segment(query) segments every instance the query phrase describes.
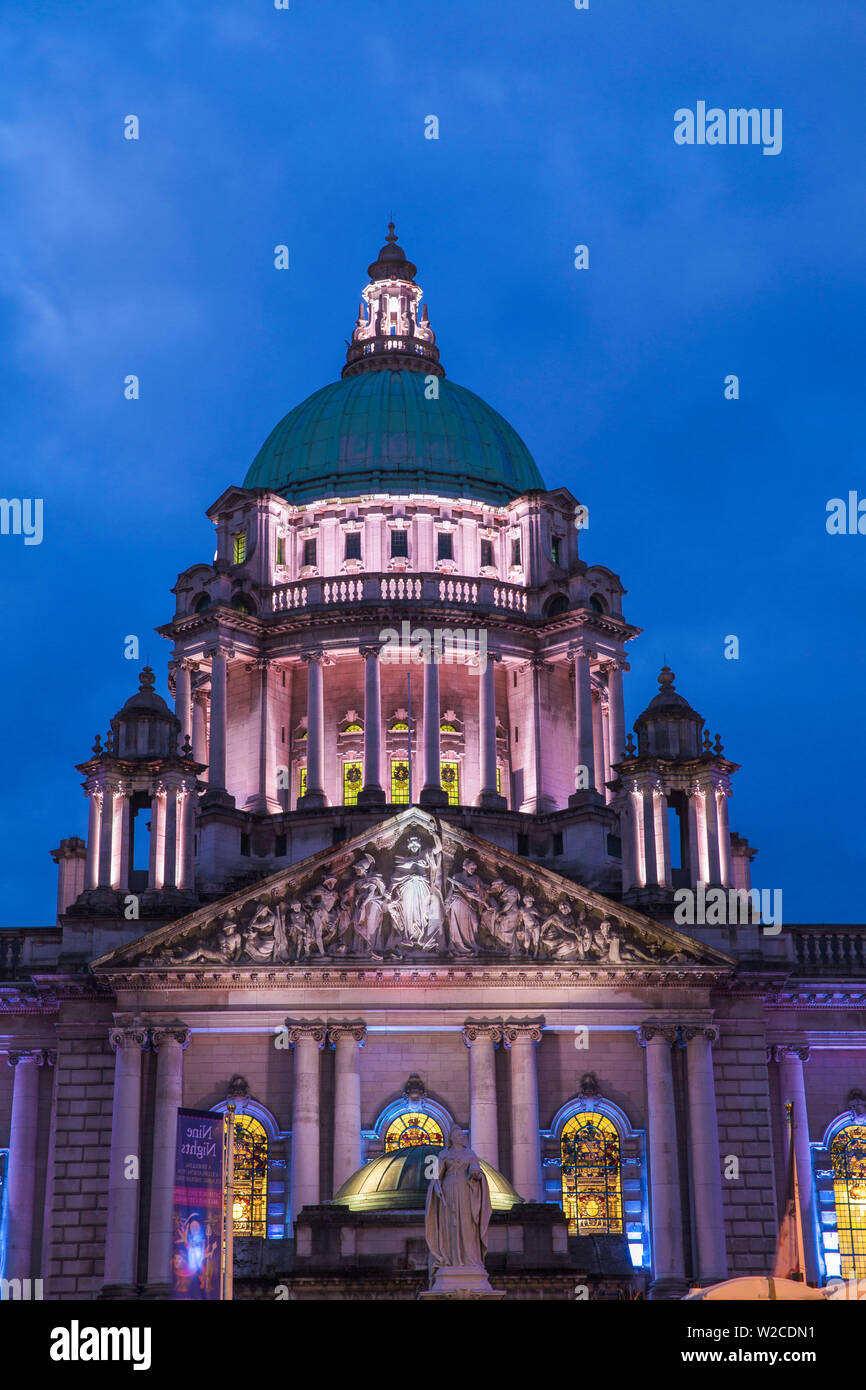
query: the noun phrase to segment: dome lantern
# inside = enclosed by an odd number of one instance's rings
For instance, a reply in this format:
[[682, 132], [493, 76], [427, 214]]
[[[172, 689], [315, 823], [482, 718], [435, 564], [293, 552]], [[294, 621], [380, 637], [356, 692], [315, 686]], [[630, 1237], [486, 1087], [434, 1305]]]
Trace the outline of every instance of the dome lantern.
[[419, 311], [423, 291], [415, 282], [416, 267], [399, 247], [392, 220], [385, 244], [368, 268], [370, 281], [365, 288], [342, 376], [347, 377], [370, 371], [405, 370], [443, 377], [445, 373], [439, 362], [439, 352], [435, 345], [435, 335], [429, 324], [426, 305]]

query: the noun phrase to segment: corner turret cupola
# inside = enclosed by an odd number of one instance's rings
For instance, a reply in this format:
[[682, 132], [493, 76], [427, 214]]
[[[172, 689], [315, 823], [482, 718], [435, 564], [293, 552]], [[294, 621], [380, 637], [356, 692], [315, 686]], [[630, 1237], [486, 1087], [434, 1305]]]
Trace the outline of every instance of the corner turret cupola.
[[140, 687], [137, 693], [130, 697], [111, 721], [114, 755], [122, 759], [161, 758], [177, 755], [181, 723], [155, 689], [155, 674], [149, 666], [145, 666], [140, 673]]
[[701, 738], [704, 720], [674, 688], [675, 673], [666, 664], [658, 675], [659, 691], [633, 725], [638, 737], [638, 757], [685, 758], [696, 758], [702, 753]]
[[364, 289], [358, 318], [347, 353], [347, 361], [342, 373], [343, 378], [365, 372], [389, 369], [413, 371], [444, 377], [445, 373], [439, 362], [439, 352], [435, 345], [435, 335], [429, 325], [427, 307], [420, 308], [423, 291], [415, 282], [416, 266], [410, 262], [397, 243], [394, 223], [390, 222], [386, 241], [377, 258], [368, 268], [370, 281]]

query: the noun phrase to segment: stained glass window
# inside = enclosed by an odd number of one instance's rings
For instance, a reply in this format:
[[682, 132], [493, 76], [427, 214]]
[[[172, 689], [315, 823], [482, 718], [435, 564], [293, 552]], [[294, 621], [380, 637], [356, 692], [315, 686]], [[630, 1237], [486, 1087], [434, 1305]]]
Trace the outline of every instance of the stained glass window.
[[234, 535], [232, 539], [233, 545], [233, 564], [243, 564], [246, 556], [246, 534], [242, 532]]
[[391, 802], [395, 804], [409, 804], [409, 765], [406, 760], [392, 759], [391, 764]]
[[358, 721], [347, 725], [343, 732], [346, 733], [353, 733], [358, 734], [363, 732], [363, 727]]
[[408, 722], [404, 721], [397, 721], [391, 725], [391, 732], [408, 732]]
[[235, 1120], [234, 1179], [232, 1212], [235, 1236], [264, 1236], [266, 1232], [267, 1185], [268, 1175], [268, 1141], [266, 1132], [258, 1120], [248, 1115], [236, 1115]]
[[385, 1151], [388, 1152], [402, 1148], [424, 1145], [435, 1145], [444, 1146], [444, 1136], [438, 1123], [428, 1115], [422, 1112], [406, 1112], [397, 1117], [389, 1126], [385, 1135]]
[[842, 1279], [866, 1277], [866, 1125], [850, 1125], [840, 1131], [832, 1141], [831, 1152]]
[[301, 766], [298, 771], [298, 798], [306, 794], [307, 786], [307, 771], [306, 766]]
[[459, 766], [457, 762], [443, 761], [440, 766], [441, 784], [447, 795], [449, 805], [460, 805], [459, 775]]
[[443, 722], [440, 726], [440, 733], [447, 734], [456, 734], [458, 731], [455, 725], [449, 722]]
[[346, 761], [343, 765], [343, 805], [353, 805], [357, 804], [358, 793], [362, 784], [362, 765], [360, 761]]
[[562, 1179], [562, 1204], [571, 1234], [620, 1234], [623, 1230], [621, 1162], [619, 1136], [611, 1120], [597, 1112], [583, 1112], [572, 1117], [564, 1126], [561, 1137]]

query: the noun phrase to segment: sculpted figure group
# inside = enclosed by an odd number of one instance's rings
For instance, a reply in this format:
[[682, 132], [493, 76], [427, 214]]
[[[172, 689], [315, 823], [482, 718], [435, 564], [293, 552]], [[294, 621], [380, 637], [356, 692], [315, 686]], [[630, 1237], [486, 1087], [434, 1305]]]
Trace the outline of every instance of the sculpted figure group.
[[655, 943], [638, 944], [607, 919], [591, 919], [584, 906], [576, 913], [568, 897], [552, 903], [499, 876], [485, 881], [470, 854], [443, 869], [443, 847], [438, 834], [410, 833], [378, 862], [373, 853], [365, 852], [341, 869], [331, 871], [296, 896], [286, 898], [281, 887], [246, 904], [235, 916], [223, 916], [207, 938], [186, 949], [168, 948], [162, 958], [178, 963], [259, 964], [293, 963], [327, 957], [361, 956], [381, 960], [440, 955], [461, 957], [490, 956], [512, 959], [628, 964], [659, 959]]

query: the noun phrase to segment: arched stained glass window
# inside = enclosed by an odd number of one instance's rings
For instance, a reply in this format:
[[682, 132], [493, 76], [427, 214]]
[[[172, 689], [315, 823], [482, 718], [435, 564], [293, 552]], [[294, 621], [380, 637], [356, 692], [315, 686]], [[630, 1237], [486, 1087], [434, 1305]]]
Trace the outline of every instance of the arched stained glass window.
[[268, 1140], [266, 1131], [259, 1120], [249, 1115], [235, 1115], [234, 1181], [232, 1213], [235, 1236], [266, 1236], [266, 1224], [268, 1165]]
[[618, 1234], [623, 1232], [623, 1211], [620, 1142], [618, 1133], [612, 1121], [601, 1113], [588, 1111], [575, 1115], [565, 1123], [561, 1136], [562, 1180], [562, 1204], [571, 1234]]
[[390, 727], [390, 732], [408, 732], [408, 721], [398, 721], [393, 723]]
[[455, 761], [443, 761], [440, 766], [441, 785], [448, 796], [448, 805], [460, 805], [459, 769], [459, 764]]
[[455, 734], [459, 732], [457, 728], [452, 722], [443, 722], [440, 726], [440, 733], [445, 734]]
[[838, 1132], [832, 1142], [831, 1154], [842, 1279], [866, 1277], [866, 1125], [849, 1125]]
[[347, 725], [343, 731], [345, 733], [353, 733], [358, 734], [363, 732], [363, 727], [359, 722], [354, 722]]
[[343, 765], [343, 804], [348, 805], [356, 805], [359, 791], [362, 784], [362, 765], [360, 761], [346, 761]]
[[430, 1116], [420, 1111], [404, 1112], [391, 1122], [385, 1134], [385, 1151], [389, 1152], [402, 1148], [424, 1145], [435, 1145], [444, 1146], [444, 1138], [440, 1125]]
[[409, 804], [409, 766], [407, 760], [391, 759], [391, 776], [390, 799], [393, 804]]

